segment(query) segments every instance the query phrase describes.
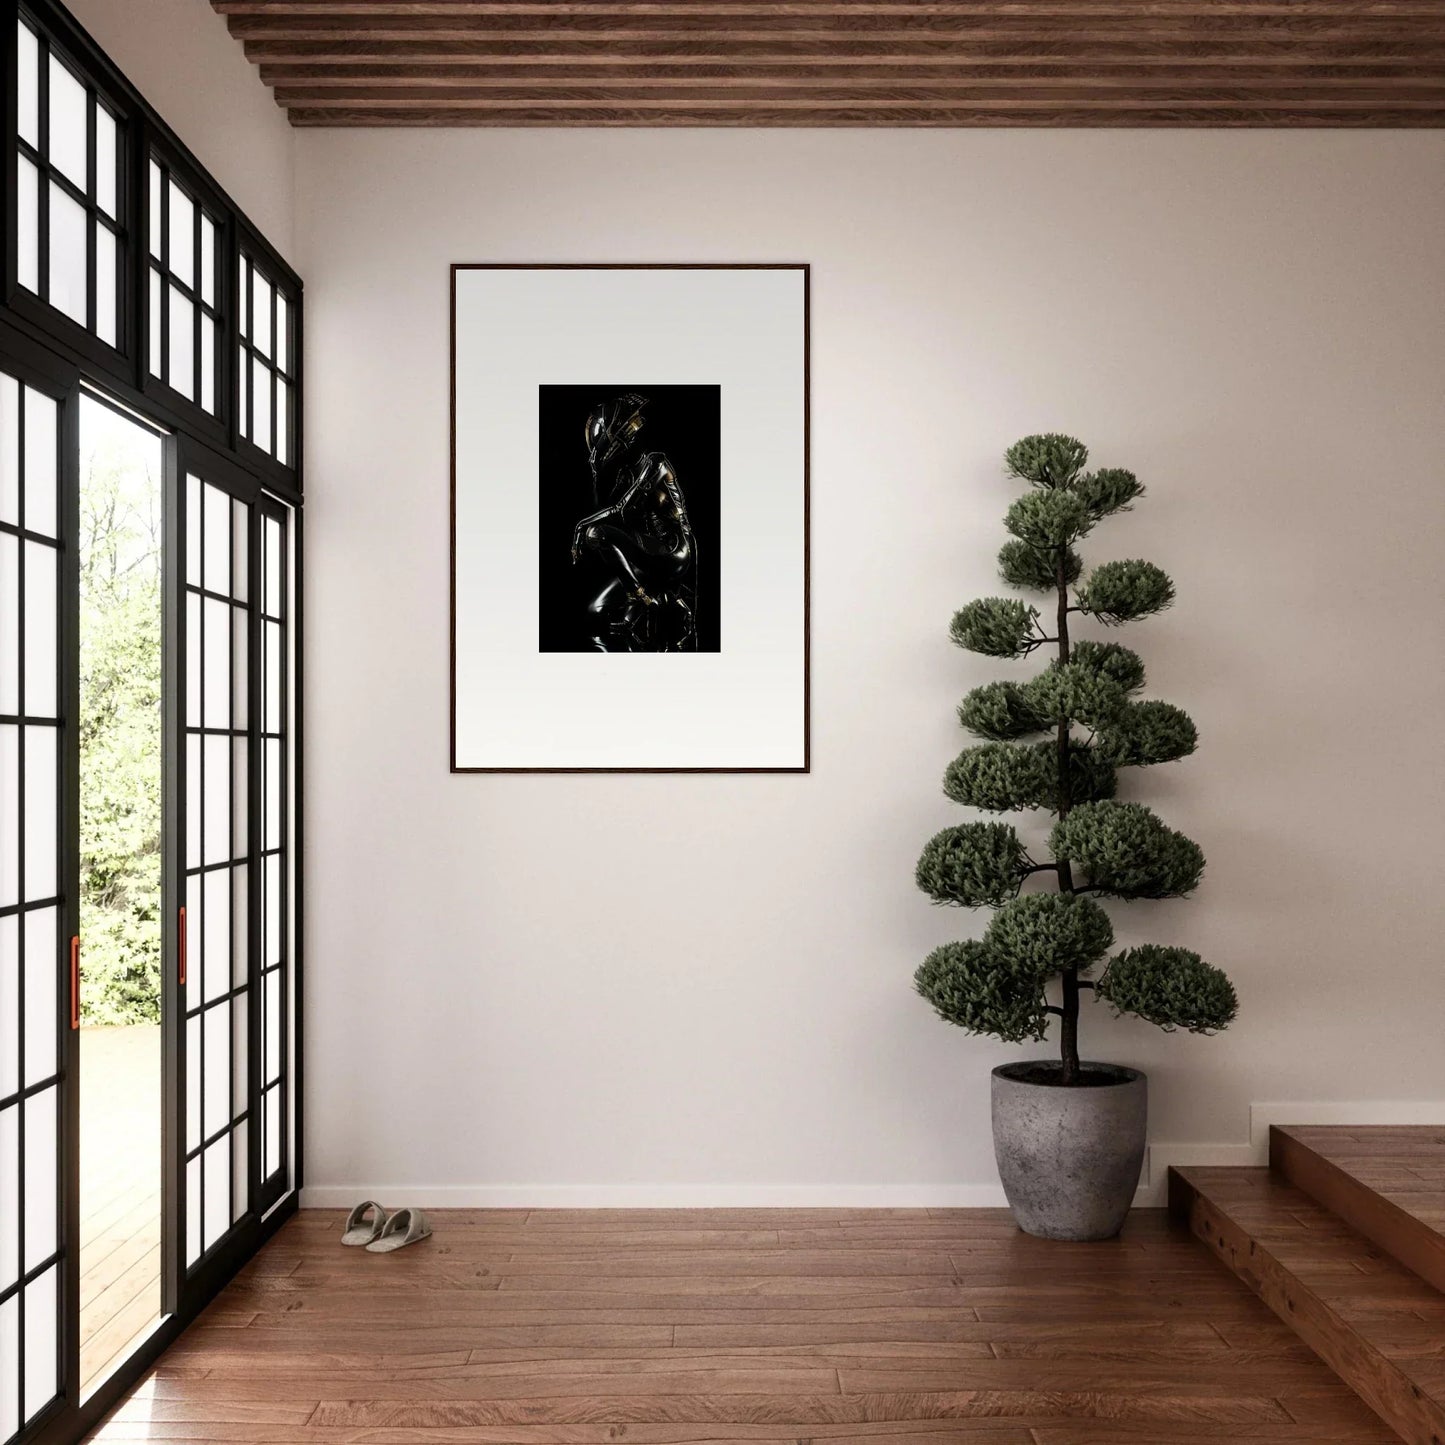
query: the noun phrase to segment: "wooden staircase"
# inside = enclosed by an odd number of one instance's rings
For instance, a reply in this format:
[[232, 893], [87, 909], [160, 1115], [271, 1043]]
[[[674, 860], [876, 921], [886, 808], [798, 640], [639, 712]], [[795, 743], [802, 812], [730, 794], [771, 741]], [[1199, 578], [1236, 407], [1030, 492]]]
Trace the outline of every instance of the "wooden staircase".
[[1413, 1445], [1445, 1445], [1445, 1127], [1275, 1127], [1271, 1129], [1270, 1168], [1172, 1167], [1169, 1176], [1170, 1208], [1212, 1252], [1273, 1309], [1402, 1439]]

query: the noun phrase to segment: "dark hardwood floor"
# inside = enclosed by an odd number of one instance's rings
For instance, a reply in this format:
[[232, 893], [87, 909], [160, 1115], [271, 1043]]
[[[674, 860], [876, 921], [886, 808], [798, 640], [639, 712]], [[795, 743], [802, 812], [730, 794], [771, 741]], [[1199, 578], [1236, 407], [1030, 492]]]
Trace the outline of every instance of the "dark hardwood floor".
[[678, 1445], [725, 1441], [1125, 1445], [1129, 1442], [1388, 1442], [1396, 1439], [1268, 1308], [1161, 1211], [1136, 1212], [1119, 1242], [1082, 1247], [1021, 1236], [1004, 1211], [436, 1211], [434, 1239], [387, 1257], [339, 1247], [339, 1214], [309, 1210], [288, 1224], [93, 1438], [105, 1441], [290, 1442], [395, 1442]]

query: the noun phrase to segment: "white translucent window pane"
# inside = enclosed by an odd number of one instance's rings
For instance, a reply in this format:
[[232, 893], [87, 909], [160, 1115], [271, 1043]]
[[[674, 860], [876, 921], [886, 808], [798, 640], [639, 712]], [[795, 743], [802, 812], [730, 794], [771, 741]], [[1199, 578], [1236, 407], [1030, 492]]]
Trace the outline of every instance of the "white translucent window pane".
[[57, 1073], [58, 972], [57, 935], [57, 908], [50, 907], [26, 913], [24, 926], [25, 1014], [24, 1034], [25, 1044], [24, 1074], [26, 1087], [32, 1087]]
[[202, 786], [201, 754], [202, 740], [199, 734], [192, 732], [186, 737], [186, 824], [184, 830], [186, 841], [186, 868], [195, 868], [201, 865], [201, 808]]
[[202, 483], [196, 475], [188, 473], [186, 499], [187, 512], [186, 561], [186, 581], [189, 586], [201, 586], [202, 547], [201, 543], [203, 515], [202, 510]]
[[168, 371], [165, 379], [175, 390], [188, 399], [195, 399], [195, 376], [194, 306], [175, 286], [170, 286], [168, 299], [169, 311], [168, 333], [169, 339]]
[[199, 288], [202, 299], [207, 305], [214, 305], [216, 298], [216, 228], [211, 219], [202, 212], [201, 221], [201, 272]]
[[238, 429], [241, 438], [250, 438], [249, 377], [249, 359], [244, 348], [238, 348], [238, 358], [237, 371], [239, 392], [238, 399]]
[[12, 534], [0, 533], [0, 714], [14, 715], [19, 712], [19, 578], [18, 574], [19, 542]]
[[238, 738], [233, 740], [233, 826], [232, 857], [245, 858], [248, 846], [249, 782], [248, 772], [249, 743], [246, 738]]
[[263, 451], [270, 451], [272, 435], [271, 424], [271, 374], [261, 358], [253, 358], [251, 387], [252, 397], [252, 427], [251, 440]]
[[292, 371], [289, 349], [290, 317], [290, 304], [278, 289], [276, 293], [276, 321], [275, 358], [280, 369], [288, 373]]
[[[8, 1383], [20, 1379], [19, 1330], [20, 1298], [16, 1294], [0, 1305], [0, 1379]], [[0, 1439], [9, 1441], [20, 1429], [19, 1391], [13, 1386], [0, 1390]]]
[[246, 985], [248, 970], [249, 917], [248, 910], [249, 880], [249, 867], [243, 863], [233, 868], [232, 915], [233, 936], [232, 943], [232, 988]]
[[[232, 1132], [232, 1180], [233, 1188], [232, 1211], [232, 1223], [238, 1221], [248, 1208], [247, 1181], [249, 1171], [248, 1130], [247, 1121], [241, 1120]], [[244, 1051], [240, 1051], [240, 1059], [244, 1061]], [[243, 1092], [239, 1097], [244, 1098]]]
[[20, 158], [17, 164], [17, 277], [19, 284], [35, 294], [39, 294], [39, 231], [38, 174], [35, 167], [26, 159]]
[[117, 145], [118, 121], [102, 106], [97, 104], [95, 108], [96, 140], [96, 200], [102, 210], [113, 219], [117, 216], [116, 202], [118, 174]]
[[231, 595], [238, 601], [244, 602], [248, 600], [249, 548], [249, 510], [245, 504], [234, 500], [232, 521], [233, 557]]
[[162, 242], [164, 230], [162, 222], [162, 201], [164, 182], [161, 171], [156, 162], [151, 160], [148, 167], [149, 253], [159, 261], [162, 255]]
[[238, 301], [238, 323], [239, 333], [242, 338], [249, 337], [249, 304], [250, 298], [249, 291], [250, 267], [245, 257], [238, 257], [239, 282]]
[[[231, 740], [228, 736], [207, 735], [204, 742], [205, 758], [204, 789], [204, 842], [203, 861], [207, 864], [229, 861], [231, 826], [229, 802], [230, 794], [230, 765], [232, 750]], [[208, 878], [207, 906], [209, 911], [211, 883]], [[210, 922], [206, 936], [210, 937]]]
[[56, 536], [57, 416], [57, 403], [47, 395], [28, 387], [24, 391], [25, 421], [24, 492], [25, 524], [29, 530], [51, 537]]
[[229, 869], [218, 869], [205, 874], [204, 938], [205, 980], [205, 999], [209, 1001], [227, 992], [231, 985], [231, 905]]
[[199, 401], [204, 410], [214, 415], [217, 409], [216, 404], [215, 372], [217, 359], [215, 329], [214, 323], [210, 316], [203, 313], [201, 317], [201, 342], [200, 365], [201, 388]]
[[281, 987], [281, 974], [276, 970], [265, 975], [263, 980], [264, 998], [264, 1063], [263, 1084], [270, 1084], [278, 1078], [282, 1069], [281, 1032], [282, 1004]]
[[85, 210], [56, 183], [51, 182], [49, 190], [49, 284], [47, 300], [82, 326], [87, 325], [87, 219]]
[[19, 136], [35, 148], [39, 146], [38, 99], [39, 48], [36, 34], [22, 21], [17, 27], [17, 103]]
[[204, 488], [205, 521], [204, 560], [204, 585], [207, 590], [226, 595], [230, 594], [230, 568], [232, 549], [231, 529], [232, 523], [232, 501], [228, 494], [208, 483]]
[[281, 897], [281, 860], [279, 855], [271, 855], [265, 859], [265, 929], [264, 950], [262, 962], [263, 967], [271, 967], [281, 962], [281, 917], [280, 913]]
[[[19, 1090], [19, 1050], [20, 1022], [17, 1016], [18, 1011], [20, 966], [19, 951], [19, 919], [14, 914], [0, 918], [0, 1098], [7, 1098]], [[0, 1270], [0, 1292], [11, 1282]], [[0, 1171], [8, 1166], [6, 1160], [0, 1157]], [[0, 1222], [4, 1216], [4, 1205], [0, 1201]]]
[[0, 520], [16, 525], [19, 521], [20, 479], [19, 435], [20, 387], [16, 379], [0, 372]]
[[248, 686], [249, 678], [248, 655], [248, 634], [249, 614], [245, 608], [233, 608], [233, 624], [234, 632], [232, 656], [233, 662], [232, 703], [233, 708], [232, 727], [238, 730], [246, 729], [248, 723]]
[[279, 1170], [281, 1165], [281, 1112], [280, 1108], [281, 1090], [278, 1085], [267, 1092], [264, 1098], [264, 1176], [269, 1178]]
[[185, 285], [194, 287], [195, 237], [195, 207], [190, 197], [172, 180], [169, 184], [169, 271]]
[[161, 301], [162, 285], [160, 274], [152, 268], [149, 272], [148, 366], [151, 375], [164, 379], [163, 347], [162, 343], [164, 332]]
[[286, 383], [277, 378], [276, 383], [276, 440], [275, 454], [278, 461], [287, 466], [292, 465], [290, 450], [290, 389]]
[[265, 703], [263, 727], [267, 733], [279, 733], [281, 729], [281, 624], [267, 621], [264, 625], [265, 639]]
[[202, 1091], [201, 1086], [202, 1055], [201, 1040], [202, 1017], [198, 1014], [186, 1019], [186, 1149], [188, 1153], [197, 1148], [202, 1137], [201, 1130]]
[[269, 738], [265, 743], [264, 849], [273, 850], [281, 846], [282, 793], [282, 764], [281, 741]]
[[56, 896], [56, 782], [56, 728], [31, 726], [24, 729], [25, 765], [25, 788], [24, 830], [25, 838], [24, 889], [27, 900], [38, 900]]
[[204, 601], [205, 614], [204, 701], [205, 726], [209, 728], [229, 728], [230, 708], [229, 700], [231, 667], [230, 656], [231, 630], [229, 603], [208, 596]]
[[202, 949], [203, 901], [202, 896], [203, 874], [190, 874], [186, 881], [186, 910], [185, 929], [186, 951], [186, 982], [184, 1008], [187, 1013], [193, 1012], [201, 1004], [203, 958]]
[[19, 901], [18, 842], [20, 833], [19, 784], [19, 728], [12, 724], [0, 724], [0, 907], [12, 906]]
[[24, 1101], [24, 1160], [25, 1182], [23, 1206], [24, 1232], [24, 1267], [27, 1273], [56, 1251], [57, 1238], [56, 1201], [58, 1161], [57, 1148], [57, 1111], [58, 1085], [52, 1085]]
[[19, 1273], [19, 1229], [20, 1209], [19, 1186], [19, 1119], [20, 1107], [17, 1103], [0, 1112], [0, 1291], [15, 1283]]
[[24, 546], [25, 570], [25, 623], [24, 636], [25, 680], [24, 706], [27, 716], [51, 718], [56, 716], [57, 657], [56, 648], [57, 596], [57, 554], [54, 548], [44, 543], [26, 542]]
[[277, 521], [267, 518], [264, 523], [265, 531], [265, 594], [264, 611], [270, 616], [279, 618], [281, 614], [282, 580], [281, 527]]
[[186, 1262], [188, 1266], [194, 1264], [202, 1253], [201, 1238], [202, 1201], [201, 1186], [201, 1160], [199, 1156], [188, 1162], [186, 1170]]
[[230, 1005], [222, 1002], [207, 1010], [203, 1016], [205, 1045], [203, 1126], [205, 1137], [210, 1137], [231, 1122], [230, 1102], [232, 1026]]
[[210, 1146], [204, 1153], [205, 1187], [205, 1245], [210, 1249], [222, 1236], [230, 1225], [231, 1190], [230, 1169], [231, 1144], [228, 1137], [223, 1137]]
[[202, 635], [201, 616], [201, 599], [197, 593], [188, 591], [186, 595], [186, 685], [187, 697], [186, 718], [188, 727], [198, 727], [202, 725], [201, 702], [203, 676], [201, 664]]
[[112, 346], [116, 345], [117, 329], [117, 248], [115, 235], [103, 226], [92, 222], [95, 233], [96, 253], [96, 333], [101, 340]]
[[[57, 1340], [59, 1265], [50, 1268], [24, 1289], [21, 1300], [24, 1316], [24, 1396], [22, 1413], [27, 1422], [33, 1419], [54, 1399], [57, 1389]], [[27, 1174], [27, 1190], [32, 1186]]]
[[266, 357], [270, 357], [272, 340], [272, 288], [268, 279], [260, 271], [253, 271], [254, 296], [252, 314], [253, 335], [252, 342], [255, 349]]
[[87, 116], [89, 100], [86, 90], [62, 62], [52, 54], [49, 67], [49, 120], [48, 153], [50, 161], [82, 191], [87, 191]]

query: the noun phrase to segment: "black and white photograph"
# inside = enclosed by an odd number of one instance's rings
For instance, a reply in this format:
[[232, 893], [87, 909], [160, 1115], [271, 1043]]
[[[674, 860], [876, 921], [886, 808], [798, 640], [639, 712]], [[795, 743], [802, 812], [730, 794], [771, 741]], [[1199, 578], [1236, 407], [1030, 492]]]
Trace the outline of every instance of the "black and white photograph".
[[455, 264], [452, 269], [452, 769], [461, 772], [808, 772], [808, 266], [751, 262], [735, 264]]
[[603, 383], [539, 387], [538, 556], [538, 649], [543, 652], [718, 652], [720, 627], [718, 600], [720, 387]]

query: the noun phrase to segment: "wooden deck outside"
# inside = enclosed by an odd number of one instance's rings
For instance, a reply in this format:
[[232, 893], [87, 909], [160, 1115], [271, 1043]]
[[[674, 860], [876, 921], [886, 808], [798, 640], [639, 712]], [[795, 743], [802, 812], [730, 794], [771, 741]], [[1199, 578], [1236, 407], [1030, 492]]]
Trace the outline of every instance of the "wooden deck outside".
[[308, 1210], [289, 1222], [92, 1437], [103, 1442], [171, 1441], [322, 1445], [446, 1442], [450, 1445], [719, 1445], [723, 1442], [837, 1445], [1285, 1445], [1385, 1445], [1395, 1437], [1267, 1307], [1160, 1211], [1136, 1211], [1117, 1243], [1066, 1245], [1023, 1237], [1002, 1210], [434, 1211], [435, 1237], [389, 1256], [339, 1246], [341, 1214]]
[[159, 1025], [85, 1028], [81, 1041], [81, 1373], [83, 1393], [87, 1393], [128, 1356], [136, 1339], [159, 1321], [160, 1301], [161, 1158], [160, 1066], [161, 1060]]

